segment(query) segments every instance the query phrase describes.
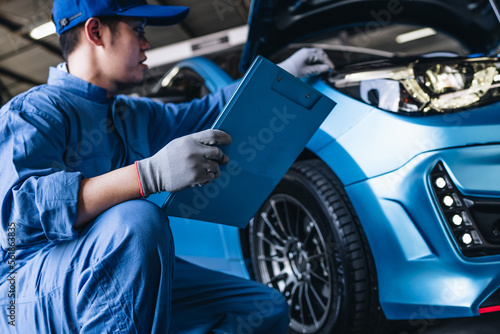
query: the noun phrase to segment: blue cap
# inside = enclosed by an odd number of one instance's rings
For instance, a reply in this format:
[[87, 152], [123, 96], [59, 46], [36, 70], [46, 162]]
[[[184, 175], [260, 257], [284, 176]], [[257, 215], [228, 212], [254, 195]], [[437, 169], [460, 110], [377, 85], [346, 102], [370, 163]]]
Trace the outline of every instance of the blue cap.
[[146, 19], [148, 25], [171, 25], [181, 22], [187, 15], [189, 11], [189, 7], [154, 5], [148, 5], [146, 0], [54, 0], [52, 13], [58, 35], [70, 29], [92, 17], [107, 16], [122, 16], [142, 18]]

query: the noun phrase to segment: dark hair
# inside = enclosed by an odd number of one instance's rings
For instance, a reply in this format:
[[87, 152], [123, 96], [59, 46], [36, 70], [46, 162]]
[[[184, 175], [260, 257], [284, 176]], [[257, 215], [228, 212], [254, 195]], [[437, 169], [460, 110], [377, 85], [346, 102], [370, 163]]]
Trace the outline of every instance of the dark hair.
[[[84, 27], [85, 23], [84, 22], [62, 33], [59, 37], [59, 41], [63, 57], [67, 60], [69, 55], [72, 53], [80, 41], [80, 30]], [[116, 16], [109, 16], [105, 17], [98, 17], [101, 23], [109, 27], [113, 37], [112, 42], [114, 41], [115, 34], [117, 31], [117, 26], [120, 18]]]

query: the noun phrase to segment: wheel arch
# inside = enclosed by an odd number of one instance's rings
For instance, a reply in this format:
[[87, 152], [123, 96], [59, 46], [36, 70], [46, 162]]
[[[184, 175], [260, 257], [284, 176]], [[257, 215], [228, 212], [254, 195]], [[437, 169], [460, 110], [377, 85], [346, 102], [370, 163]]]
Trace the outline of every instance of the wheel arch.
[[[359, 174], [361, 171], [352, 158], [339, 144], [334, 141], [326, 145], [321, 149], [315, 151], [314, 148], [306, 147], [297, 158], [295, 162], [310, 160], [317, 160], [322, 162], [329, 168], [333, 175], [339, 179], [344, 187], [350, 184], [345, 181], [352, 182], [353, 176], [349, 174], [350, 171]], [[242, 254], [248, 273], [251, 279], [255, 279], [250, 253], [249, 232], [251, 223], [244, 229], [239, 229], [239, 235]], [[346, 195], [350, 203], [352, 211], [355, 215], [359, 223], [366, 243], [370, 249], [370, 255], [374, 266], [373, 269], [374, 279], [378, 287], [377, 263], [371, 251], [372, 247], [369, 239], [366, 235], [366, 230], [359, 216], [356, 212], [348, 193], [346, 191]], [[332, 148], [341, 153], [340, 157], [331, 153]], [[377, 293], [377, 298], [380, 304], [380, 299]], [[342, 163], [334, 163], [339, 161]], [[345, 176], [341, 178], [339, 175]]]
[[[332, 172], [342, 183], [344, 187], [345, 187], [354, 182], [353, 180], [362, 180], [366, 178], [366, 176], [348, 153], [341, 145], [330, 137], [329, 142], [325, 143], [325, 139], [322, 140], [322, 144], [318, 145], [317, 141], [312, 140], [300, 154], [295, 161], [295, 163], [301, 161], [311, 159], [316, 159], [321, 161], [327, 165]], [[248, 236], [249, 225], [244, 229], [240, 229], [240, 241], [245, 262], [247, 262], [249, 253]], [[319, 134], [322, 137], [329, 137], [329, 135], [320, 129], [315, 135], [316, 138]], [[249, 270], [250, 278], [254, 274]], [[361, 222], [362, 228], [364, 224]]]

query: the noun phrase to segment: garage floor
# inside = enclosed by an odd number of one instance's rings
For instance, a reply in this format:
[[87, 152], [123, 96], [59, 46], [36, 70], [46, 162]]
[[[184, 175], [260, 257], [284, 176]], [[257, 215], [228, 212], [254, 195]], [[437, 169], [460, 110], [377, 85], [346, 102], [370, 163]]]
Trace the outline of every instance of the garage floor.
[[[495, 313], [485, 314], [478, 317], [468, 318], [461, 318], [445, 320], [430, 320], [428, 323], [420, 322], [414, 326], [414, 331], [410, 332], [412, 334], [500, 334], [500, 312]], [[400, 334], [409, 334], [404, 332]]]

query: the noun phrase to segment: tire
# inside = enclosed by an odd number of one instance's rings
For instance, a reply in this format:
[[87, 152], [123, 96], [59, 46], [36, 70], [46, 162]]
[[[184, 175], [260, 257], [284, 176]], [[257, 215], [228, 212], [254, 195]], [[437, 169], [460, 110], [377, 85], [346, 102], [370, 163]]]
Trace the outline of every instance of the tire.
[[384, 317], [379, 308], [375, 268], [372, 257], [365, 235], [340, 181], [324, 163], [318, 160], [306, 160], [295, 163], [259, 210], [251, 222], [249, 234], [250, 255], [255, 279], [279, 290], [289, 301], [291, 318], [290, 333], [364, 333], [377, 333], [384, 322]]

